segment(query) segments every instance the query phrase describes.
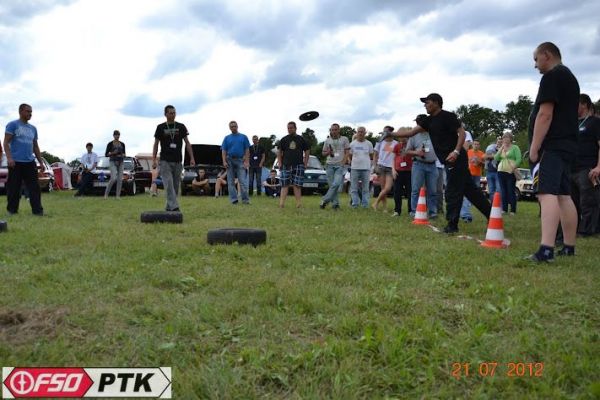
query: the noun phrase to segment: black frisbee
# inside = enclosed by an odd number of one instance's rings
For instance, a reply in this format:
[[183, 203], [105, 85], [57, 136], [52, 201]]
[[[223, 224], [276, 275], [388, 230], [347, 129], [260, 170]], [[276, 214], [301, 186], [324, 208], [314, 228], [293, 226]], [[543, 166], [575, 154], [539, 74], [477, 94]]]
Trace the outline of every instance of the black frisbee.
[[299, 118], [302, 121], [310, 121], [315, 119], [319, 117], [319, 113], [316, 111], [309, 111], [300, 115]]

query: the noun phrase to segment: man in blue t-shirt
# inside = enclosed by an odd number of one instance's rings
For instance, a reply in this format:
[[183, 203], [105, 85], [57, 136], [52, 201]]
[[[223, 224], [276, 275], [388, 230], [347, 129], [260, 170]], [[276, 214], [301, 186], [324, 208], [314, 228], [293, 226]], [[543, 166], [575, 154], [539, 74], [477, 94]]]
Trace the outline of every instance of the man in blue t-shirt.
[[243, 204], [249, 204], [248, 189], [249, 148], [250, 144], [247, 136], [238, 131], [238, 126], [236, 121], [230, 121], [229, 126], [231, 133], [224, 138], [221, 148], [223, 165], [227, 170], [228, 193], [232, 204], [238, 204], [238, 194], [236, 189], [235, 180], [237, 178], [241, 188], [241, 195]]
[[41, 194], [38, 182], [38, 175], [35, 160], [36, 157], [40, 166], [43, 164], [41, 155], [37, 140], [38, 136], [37, 129], [28, 122], [32, 116], [32, 107], [26, 103], [19, 106], [19, 119], [11, 122], [6, 127], [4, 141], [4, 148], [6, 155], [8, 165], [7, 198], [7, 210], [9, 214], [16, 214], [18, 212], [22, 183], [24, 182], [29, 193], [30, 202], [33, 214], [39, 216], [43, 216], [43, 208], [41, 202]]

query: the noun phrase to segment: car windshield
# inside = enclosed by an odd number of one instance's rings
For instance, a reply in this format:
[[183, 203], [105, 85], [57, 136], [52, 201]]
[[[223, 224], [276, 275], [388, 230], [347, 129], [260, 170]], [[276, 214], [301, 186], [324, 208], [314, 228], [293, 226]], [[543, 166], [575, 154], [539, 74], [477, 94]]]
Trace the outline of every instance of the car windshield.
[[523, 168], [519, 168], [519, 172], [521, 173], [522, 179], [526, 179], [528, 180], [532, 179], [530, 170], [528, 169]]
[[319, 160], [314, 156], [310, 156], [309, 159], [307, 169], [315, 169], [322, 170], [323, 168], [323, 167]]
[[[103, 169], [108, 170], [110, 165], [110, 161], [109, 157], [98, 157], [97, 169]], [[124, 160], [124, 170], [128, 170], [130, 171], [134, 169], [134, 166], [133, 159], [126, 157]]]

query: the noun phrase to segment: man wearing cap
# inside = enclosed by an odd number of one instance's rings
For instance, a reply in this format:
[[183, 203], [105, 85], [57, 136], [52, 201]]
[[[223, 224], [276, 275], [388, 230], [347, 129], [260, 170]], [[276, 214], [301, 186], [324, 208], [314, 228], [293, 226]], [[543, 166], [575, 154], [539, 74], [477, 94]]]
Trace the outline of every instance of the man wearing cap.
[[[413, 161], [411, 179], [411, 211], [410, 209], [411, 217], [415, 215], [420, 189], [424, 184], [426, 188], [426, 201], [429, 218], [437, 218], [437, 185], [438, 171], [436, 165], [437, 158], [428, 132], [419, 132], [408, 140], [406, 147], [406, 154], [413, 157]], [[420, 114], [415, 120], [418, 124], [422, 123], [428, 116], [424, 114]]]
[[447, 225], [443, 231], [449, 234], [458, 232], [458, 224], [463, 196], [466, 196], [481, 213], [488, 219], [491, 211], [491, 205], [481, 190], [472, 180], [468, 169], [467, 154], [463, 147], [465, 136], [465, 131], [455, 114], [442, 109], [443, 103], [442, 97], [437, 92], [420, 99], [424, 103], [428, 116], [422, 120], [417, 122], [417, 126], [408, 130], [400, 129], [394, 134], [399, 137], [411, 137], [421, 132], [429, 132], [433, 148], [438, 158], [445, 166], [447, 176], [446, 197], [446, 213]]
[[537, 189], [541, 212], [541, 241], [537, 252], [527, 258], [535, 262], [546, 262], [554, 260], [554, 247], [559, 221], [562, 227], [564, 247], [557, 254], [571, 256], [575, 254], [575, 247], [577, 224], [577, 211], [570, 195], [570, 171], [576, 155], [578, 135], [578, 111], [580, 91], [577, 80], [570, 70], [562, 64], [560, 51], [556, 45], [548, 41], [539, 45], [535, 50], [533, 56], [536, 68], [543, 74], [532, 112], [530, 116], [529, 131], [530, 148], [529, 152], [530, 164], [537, 164]]

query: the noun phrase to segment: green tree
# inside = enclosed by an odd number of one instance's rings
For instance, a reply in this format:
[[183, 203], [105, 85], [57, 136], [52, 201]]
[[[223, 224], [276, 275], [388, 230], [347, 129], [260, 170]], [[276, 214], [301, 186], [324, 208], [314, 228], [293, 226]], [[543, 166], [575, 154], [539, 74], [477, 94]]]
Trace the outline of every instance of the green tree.
[[43, 158], [45, 158], [48, 163], [51, 164], [55, 162], [64, 162], [64, 160], [45, 151], [42, 151], [41, 154]]
[[528, 96], [519, 95], [517, 101], [512, 101], [506, 105], [506, 108], [504, 114], [504, 121], [506, 129], [510, 130], [516, 135], [527, 131], [529, 117], [533, 107], [533, 103]]
[[259, 137], [259, 144], [265, 151], [265, 158], [264, 167], [269, 168], [269, 170], [272, 166], [277, 155], [272, 151], [275, 147], [276, 139], [276, 135], [272, 135], [268, 137]]
[[349, 126], [344, 126], [340, 128], [340, 136], [344, 136], [351, 142], [353, 137], [356, 133], [356, 130], [353, 128]]
[[504, 129], [504, 121], [503, 114], [500, 112], [487, 107], [483, 107], [477, 104], [473, 104], [469, 105], [462, 105], [457, 108], [455, 112], [457, 115], [465, 125], [466, 129], [472, 133], [473, 137], [481, 138], [489, 136], [496, 136], [502, 133]]

